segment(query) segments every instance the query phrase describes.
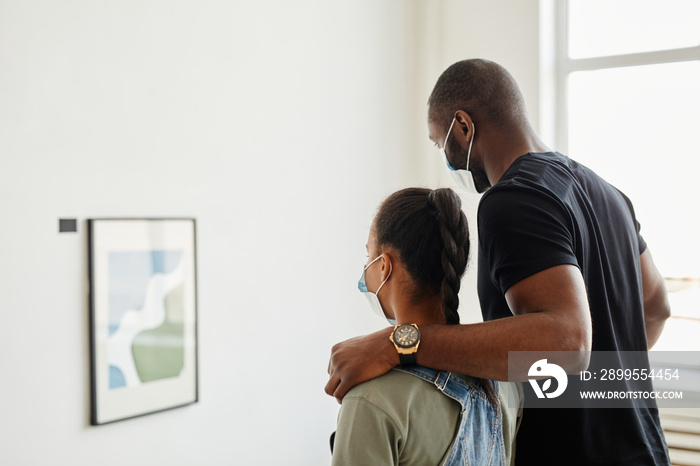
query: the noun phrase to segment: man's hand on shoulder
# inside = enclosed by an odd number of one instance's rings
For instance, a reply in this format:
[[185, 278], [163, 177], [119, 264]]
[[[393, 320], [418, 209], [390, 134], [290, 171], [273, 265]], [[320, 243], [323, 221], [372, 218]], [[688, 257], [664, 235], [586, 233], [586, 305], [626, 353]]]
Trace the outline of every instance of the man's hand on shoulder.
[[368, 335], [356, 337], [339, 343], [333, 346], [329, 363], [328, 371], [330, 378], [324, 390], [327, 394], [336, 398], [340, 404], [344, 396], [351, 388], [361, 383], [385, 374], [400, 362], [395, 348], [389, 338], [394, 328], [389, 327]]

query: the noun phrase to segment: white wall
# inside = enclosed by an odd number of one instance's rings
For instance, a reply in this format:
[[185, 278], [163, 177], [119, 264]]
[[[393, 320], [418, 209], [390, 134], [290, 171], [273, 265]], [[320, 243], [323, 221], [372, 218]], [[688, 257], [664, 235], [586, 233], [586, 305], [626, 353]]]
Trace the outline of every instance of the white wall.
[[[0, 1], [0, 206], [4, 226], [0, 231], [0, 313], [0, 465], [328, 464], [328, 437], [335, 424], [336, 402], [323, 393], [329, 349], [336, 341], [381, 327], [355, 286], [364, 260], [366, 234], [377, 204], [391, 191], [410, 184], [435, 185], [447, 182], [438, 155], [427, 140], [424, 102], [443, 68], [462, 57], [481, 56], [502, 62], [521, 80], [531, 109], [537, 92], [537, 1], [478, 2], [332, 1], [261, 2], [199, 1], [15, 1]], [[115, 216], [192, 216], [198, 219], [200, 402], [189, 407], [104, 426], [90, 427], [85, 218]], [[58, 234], [61, 216], [81, 219], [79, 234]], [[472, 279], [465, 280], [467, 303], [476, 311]], [[473, 219], [475, 200], [465, 206]]]

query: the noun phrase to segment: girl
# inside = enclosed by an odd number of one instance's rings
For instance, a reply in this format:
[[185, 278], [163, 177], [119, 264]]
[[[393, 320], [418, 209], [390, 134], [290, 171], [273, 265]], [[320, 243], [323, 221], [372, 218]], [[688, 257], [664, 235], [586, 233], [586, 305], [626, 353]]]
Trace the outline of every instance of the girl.
[[[333, 446], [333, 465], [501, 465], [510, 463], [510, 449], [504, 445], [504, 427], [509, 446], [514, 433], [515, 416], [508, 412], [504, 426], [498, 383], [414, 365], [402, 365], [382, 376], [354, 387], [343, 399]], [[467, 222], [458, 196], [450, 189], [409, 188], [394, 193], [383, 202], [372, 224], [367, 245], [368, 259], [358, 286], [375, 310], [399, 328], [403, 324], [410, 324], [417, 330], [424, 325], [440, 324], [459, 325], [458, 313], [460, 281], [468, 262], [470, 245]]]

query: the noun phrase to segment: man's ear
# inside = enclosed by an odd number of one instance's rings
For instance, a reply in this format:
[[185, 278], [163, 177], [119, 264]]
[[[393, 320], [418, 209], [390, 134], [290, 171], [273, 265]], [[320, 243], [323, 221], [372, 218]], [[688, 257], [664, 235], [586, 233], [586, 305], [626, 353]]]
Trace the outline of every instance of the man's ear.
[[474, 124], [470, 115], [465, 111], [461, 110], [457, 110], [455, 114], [455, 124], [453, 128], [453, 132], [457, 141], [464, 150], [468, 150], [469, 144], [473, 136]]

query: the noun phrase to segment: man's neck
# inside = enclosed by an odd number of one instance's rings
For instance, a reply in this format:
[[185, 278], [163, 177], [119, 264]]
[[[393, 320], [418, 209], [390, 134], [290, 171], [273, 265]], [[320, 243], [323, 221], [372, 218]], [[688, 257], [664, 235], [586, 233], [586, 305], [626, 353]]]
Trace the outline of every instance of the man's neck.
[[492, 185], [496, 184], [516, 159], [525, 154], [530, 153], [538, 153], [551, 151], [551, 149], [545, 145], [533, 130], [529, 127], [528, 131], [519, 134], [504, 136], [494, 135], [488, 140], [495, 141], [492, 145], [486, 149], [484, 168], [491, 184]]

